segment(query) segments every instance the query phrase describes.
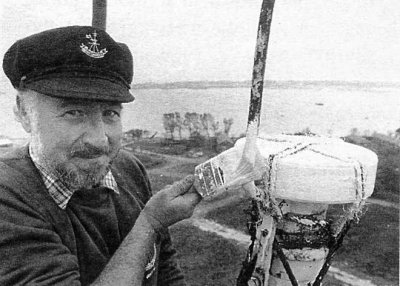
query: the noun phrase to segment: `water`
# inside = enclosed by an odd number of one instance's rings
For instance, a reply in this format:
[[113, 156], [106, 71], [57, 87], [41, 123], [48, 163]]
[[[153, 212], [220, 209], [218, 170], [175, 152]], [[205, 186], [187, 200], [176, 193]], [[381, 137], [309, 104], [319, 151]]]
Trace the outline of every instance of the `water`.
[[[353, 128], [357, 128], [361, 134], [367, 133], [378, 132], [385, 134], [393, 132], [400, 127], [400, 84], [370, 84], [366, 85], [339, 83], [322, 83], [282, 82], [264, 90], [263, 105], [261, 123], [261, 131], [267, 133], [294, 133], [308, 128], [315, 133], [328, 135], [341, 136], [349, 134]], [[165, 132], [162, 121], [163, 113], [180, 112], [182, 117], [187, 112], [210, 113], [219, 121], [222, 128], [224, 118], [234, 118], [230, 135], [239, 135], [245, 132], [247, 121], [248, 108], [250, 93], [250, 87], [215, 87], [213, 88], [198, 88], [194, 89], [180, 88], [167, 89], [157, 88], [138, 89], [132, 90], [136, 98], [134, 103], [125, 105], [123, 117], [124, 130], [136, 128], [150, 131], [151, 135], [157, 132], [157, 136], [162, 136]], [[15, 138], [28, 136], [13, 118], [12, 107], [14, 103], [14, 96], [0, 95], [0, 102], [1, 109], [0, 118], [0, 134]]]
[[[274, 88], [268, 88], [264, 91], [261, 124], [261, 131], [267, 133], [294, 133], [308, 128], [315, 133], [328, 135], [341, 136], [348, 135], [353, 128], [357, 128], [362, 134], [375, 131], [386, 134], [395, 130], [400, 127], [400, 86], [373, 85], [368, 87], [350, 86], [339, 84], [318, 84], [307, 86], [287, 83]], [[232, 135], [238, 135], [245, 132], [246, 128], [250, 93], [250, 88], [211, 88], [209, 89], [155, 89], [133, 90], [137, 100], [126, 109], [126, 116], [124, 122], [126, 127], [139, 128], [161, 133], [165, 132], [162, 123], [162, 114], [172, 112], [180, 112], [183, 117], [185, 112], [211, 113], [222, 124], [223, 118], [233, 118]]]

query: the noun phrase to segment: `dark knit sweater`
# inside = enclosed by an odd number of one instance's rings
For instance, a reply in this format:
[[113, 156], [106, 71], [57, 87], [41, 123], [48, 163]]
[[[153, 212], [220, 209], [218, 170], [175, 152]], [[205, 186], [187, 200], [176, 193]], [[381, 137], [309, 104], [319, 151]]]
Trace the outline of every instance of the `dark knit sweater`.
[[[133, 226], [141, 210], [151, 195], [150, 184], [144, 168], [137, 159], [122, 150], [110, 169], [118, 184], [119, 194], [105, 188], [80, 191], [75, 193], [64, 210], [58, 207], [47, 191], [39, 174], [28, 154], [27, 148], [21, 148], [0, 159], [0, 285], [87, 285], [95, 280]], [[143, 285], [184, 285], [183, 278], [175, 262], [174, 252], [169, 236], [158, 245], [158, 257], [154, 274], [143, 282]]]

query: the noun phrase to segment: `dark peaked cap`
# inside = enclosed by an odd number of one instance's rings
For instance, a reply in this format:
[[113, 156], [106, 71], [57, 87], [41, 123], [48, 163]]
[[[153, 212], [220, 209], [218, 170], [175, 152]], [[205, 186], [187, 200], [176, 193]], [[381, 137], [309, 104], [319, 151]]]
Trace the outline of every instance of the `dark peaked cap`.
[[133, 75], [133, 59], [131, 53], [126, 45], [115, 41], [103, 30], [87, 26], [71, 26], [48, 30], [17, 41], [5, 54], [3, 62], [3, 69], [15, 88], [24, 89], [30, 89], [49, 96], [57, 97], [119, 102], [129, 102], [135, 99], [129, 91]]

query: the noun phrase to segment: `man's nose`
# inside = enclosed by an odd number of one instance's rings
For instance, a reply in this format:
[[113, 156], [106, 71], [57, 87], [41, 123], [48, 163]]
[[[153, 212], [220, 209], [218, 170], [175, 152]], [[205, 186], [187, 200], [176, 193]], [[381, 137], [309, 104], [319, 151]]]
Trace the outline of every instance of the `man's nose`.
[[89, 144], [93, 146], [100, 147], [108, 146], [108, 139], [106, 127], [102, 119], [102, 116], [93, 116], [88, 120], [86, 128], [85, 136], [83, 136], [83, 143]]

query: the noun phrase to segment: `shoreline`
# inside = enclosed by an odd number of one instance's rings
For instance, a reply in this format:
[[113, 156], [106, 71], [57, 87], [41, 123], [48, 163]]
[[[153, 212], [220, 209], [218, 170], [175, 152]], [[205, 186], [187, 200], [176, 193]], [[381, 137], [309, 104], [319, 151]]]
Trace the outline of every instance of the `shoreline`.
[[[264, 83], [267, 89], [305, 88], [326, 87], [343, 87], [355, 89], [374, 88], [400, 88], [400, 82], [386, 81], [373, 82], [371, 81], [350, 81], [328, 80], [266, 80]], [[223, 88], [251, 88], [251, 81], [249, 80], [234, 81], [226, 80], [218, 80], [216, 81], [186, 81], [164, 82], [150, 82], [136, 83], [132, 85], [132, 90], [147, 89], [200, 89]]]

